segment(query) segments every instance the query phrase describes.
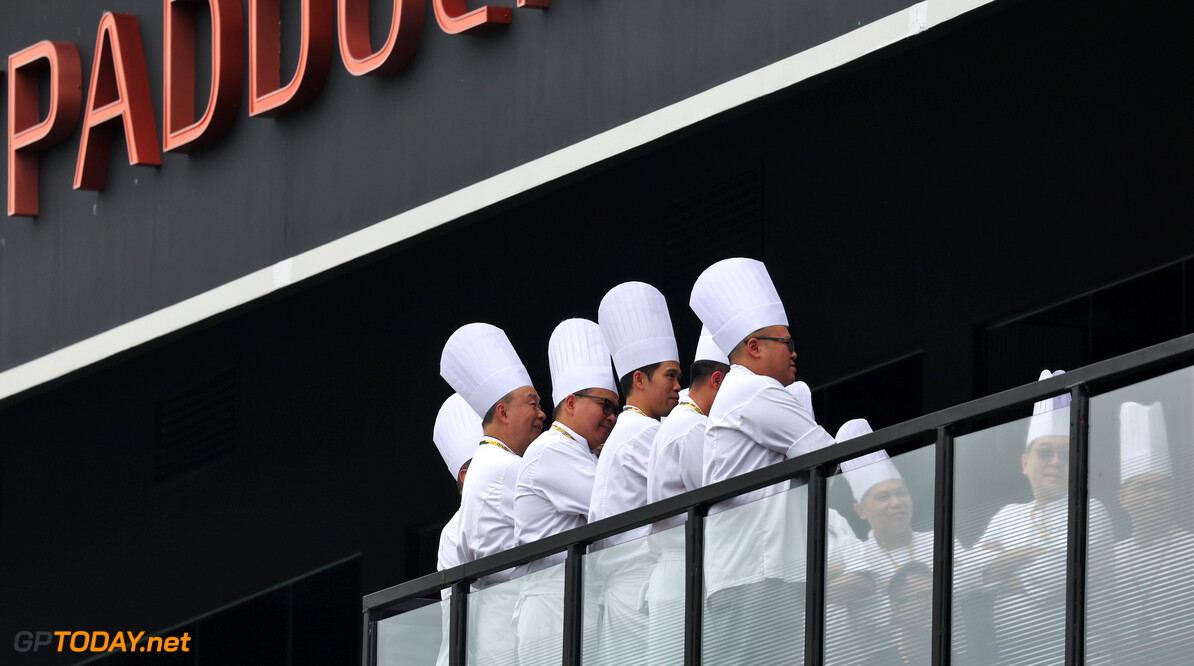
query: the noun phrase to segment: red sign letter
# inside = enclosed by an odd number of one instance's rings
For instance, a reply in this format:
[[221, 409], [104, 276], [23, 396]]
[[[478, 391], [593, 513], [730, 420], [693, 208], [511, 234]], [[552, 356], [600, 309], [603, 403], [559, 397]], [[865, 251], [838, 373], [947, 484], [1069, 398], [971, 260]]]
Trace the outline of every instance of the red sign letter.
[[161, 165], [161, 156], [156, 137], [156, 126], [138, 22], [134, 15], [105, 12], [100, 22], [81, 141], [73, 189], [101, 190], [105, 184], [112, 133], [115, 125], [122, 120], [130, 164]]
[[302, 0], [302, 32], [299, 60], [294, 78], [283, 88], [280, 83], [280, 0], [250, 0], [249, 10], [250, 90], [250, 116], [266, 115], [275, 116], [308, 103], [318, 95], [326, 78], [330, 64], [335, 15], [332, 0]]
[[241, 0], [206, 0], [211, 8], [212, 40], [211, 92], [202, 118], [196, 123], [194, 115], [195, 85], [195, 2], [205, 0], [165, 0], [164, 83], [164, 150], [189, 152], [218, 140], [229, 131], [235, 119], [242, 91], [244, 58], [243, 47], [243, 18]]
[[[38, 212], [38, 152], [64, 139], [72, 133], [79, 119], [82, 99], [81, 61], [77, 47], [72, 43], [42, 41], [8, 57], [8, 215], [36, 216]], [[39, 71], [48, 67], [50, 74], [49, 110], [46, 119], [39, 122]]]
[[396, 71], [406, 65], [413, 56], [419, 44], [424, 20], [425, 0], [393, 0], [393, 14], [389, 34], [385, 45], [375, 53], [371, 51], [369, 24], [369, 0], [339, 0], [338, 7], [340, 52], [346, 69], [355, 76], [370, 74], [384, 75]]
[[450, 34], [480, 34], [488, 31], [500, 25], [509, 24], [511, 20], [511, 9], [506, 7], [490, 6], [484, 6], [471, 11], [467, 9], [466, 0], [432, 0], [438, 24], [446, 32]]

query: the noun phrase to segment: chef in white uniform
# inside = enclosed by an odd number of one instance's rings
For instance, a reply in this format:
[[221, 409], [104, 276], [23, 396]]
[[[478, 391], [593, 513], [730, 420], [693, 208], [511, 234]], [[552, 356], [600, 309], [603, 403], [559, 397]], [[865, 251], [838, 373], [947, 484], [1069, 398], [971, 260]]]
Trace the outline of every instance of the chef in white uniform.
[[[605, 443], [618, 417], [618, 396], [609, 354], [598, 325], [586, 319], [570, 319], [560, 323], [549, 338], [548, 352], [555, 420], [527, 449], [518, 475], [514, 499], [515, 538], [520, 546], [585, 524], [598, 462], [595, 450]], [[563, 552], [520, 567], [521, 581], [516, 618], [520, 666], [558, 664], [562, 656], [563, 614]], [[586, 623], [596, 620], [596, 605], [585, 609]]]
[[[725, 353], [718, 349], [707, 329], [702, 328], [690, 373], [690, 388], [656, 432], [648, 461], [647, 502], [655, 502], [701, 487], [703, 472], [703, 441], [707, 414], [729, 367]], [[683, 663], [683, 627], [685, 592], [685, 553], [684, 514], [653, 525], [648, 541], [651, 551], [659, 556], [651, 570], [645, 595], [649, 621], [649, 661], [653, 664]]]
[[[696, 279], [689, 304], [732, 364], [708, 416], [704, 446], [704, 483], [714, 483], [834, 444], [834, 440], [786, 387], [795, 381], [795, 350], [784, 306], [764, 265], [754, 259], [734, 258], [714, 263]], [[803, 493], [776, 494], [793, 486], [785, 482], [744, 495], [713, 508], [706, 529], [705, 586], [708, 612], [704, 650], [711, 662], [723, 664], [800, 663], [803, 659], [806, 500]], [[721, 521], [715, 513], [740, 506]]]
[[[462, 492], [468, 466], [482, 436], [481, 418], [458, 393], [454, 393], [442, 405], [437, 415], [433, 431], [433, 440], [449, 471], [456, 480], [458, 492]], [[443, 571], [461, 564], [459, 553], [461, 511], [458, 509], [441, 532], [438, 550], [437, 571]], [[437, 666], [448, 666], [450, 604], [442, 604], [442, 637]], [[441, 599], [445, 600], [450, 597], [451, 589], [446, 587], [441, 593]]]
[[[1032, 502], [1005, 505], [990, 522], [971, 555], [983, 588], [994, 595], [993, 619], [1000, 664], [1061, 664], [1064, 656], [1066, 558], [1067, 544], [1069, 469], [1070, 395], [1066, 394], [1035, 403], [1020, 469], [1032, 488]], [[1113, 578], [1110, 522], [1100, 502], [1092, 499], [1089, 505], [1089, 527], [1088, 570], [1095, 577]], [[1040, 376], [1041, 381], [1061, 373], [1045, 371]], [[1097, 650], [1087, 649], [1088, 658], [1097, 657]], [[1097, 628], [1090, 624], [1088, 634]]]
[[[503, 331], [489, 324], [473, 323], [460, 327], [446, 342], [441, 358], [440, 374], [482, 419], [483, 435], [475, 452], [463, 487], [459, 551], [461, 562], [467, 562], [503, 551], [515, 545], [513, 509], [515, 486], [523, 452], [541, 432], [545, 415], [540, 407], [540, 400], [522, 363]], [[470, 665], [515, 664], [515, 638], [513, 615], [518, 596], [512, 585], [500, 585], [510, 579], [513, 571], [503, 571], [477, 581], [473, 587], [483, 593], [470, 599], [468, 627]]]
[[[680, 370], [678, 351], [666, 302], [659, 290], [642, 282], [626, 282], [611, 289], [599, 304], [598, 321], [619, 378], [626, 404], [600, 455], [589, 510], [591, 523], [647, 504], [647, 474], [652, 442], [661, 420], [678, 402]], [[610, 664], [641, 657], [647, 646], [647, 620], [642, 608], [641, 595], [652, 559], [644, 538], [651, 527], [645, 526], [597, 543], [594, 551], [637, 539], [636, 545], [626, 545], [606, 553], [590, 555], [593, 579], [600, 588], [601, 616], [597, 646]]]
[[[851, 627], [827, 628], [827, 634], [840, 630], [852, 633], [862, 656], [893, 646], [899, 638], [899, 629], [893, 621], [887, 591], [892, 575], [908, 562], [919, 562], [932, 569], [934, 558], [934, 535], [933, 531], [915, 532], [910, 528], [914, 513], [912, 497], [901, 474], [884, 450], [841, 463], [840, 468], [855, 500], [853, 511], [871, 527], [867, 537], [854, 552], [854, 559], [848, 566], [853, 570], [869, 572], [874, 581], [875, 593], [850, 603]], [[955, 596], [965, 593], [974, 583], [974, 568], [969, 565], [961, 544], [954, 541], [953, 591]], [[865, 419], [854, 419], [842, 425], [835, 438], [839, 443], [873, 432]], [[960, 618], [953, 623], [953, 653], [959, 657], [964, 650], [964, 626]], [[839, 663], [857, 663], [856, 655]], [[932, 636], [920, 636], [927, 644]]]
[[1101, 580], [1090, 580], [1089, 593], [1092, 604], [1114, 590], [1106, 603], [1104, 616], [1115, 664], [1182, 664], [1194, 662], [1194, 537], [1175, 523], [1179, 509], [1164, 411], [1161, 403], [1146, 405], [1126, 401], [1119, 408], [1120, 477], [1119, 502], [1131, 519], [1131, 536], [1115, 546], [1116, 579], [1113, 586]]

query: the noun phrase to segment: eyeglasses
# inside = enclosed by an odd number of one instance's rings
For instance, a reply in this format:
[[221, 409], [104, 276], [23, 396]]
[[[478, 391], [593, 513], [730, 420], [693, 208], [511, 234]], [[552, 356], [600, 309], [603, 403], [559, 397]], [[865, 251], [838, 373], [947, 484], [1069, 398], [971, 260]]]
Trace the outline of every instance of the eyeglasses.
[[1068, 462], [1069, 456], [1069, 449], [1056, 449], [1045, 447], [1047, 448], [1039, 448], [1035, 450], [1035, 454], [1038, 460], [1042, 462], [1051, 462], [1056, 456], [1062, 464]]
[[793, 337], [775, 337], [751, 336], [758, 340], [767, 340], [780, 342], [784, 344], [788, 347], [789, 353], [796, 353], [796, 346]]
[[618, 405], [616, 402], [603, 397], [586, 394], [574, 393], [578, 397], [589, 398], [601, 402], [603, 413], [607, 416], [614, 414], [618, 409]]

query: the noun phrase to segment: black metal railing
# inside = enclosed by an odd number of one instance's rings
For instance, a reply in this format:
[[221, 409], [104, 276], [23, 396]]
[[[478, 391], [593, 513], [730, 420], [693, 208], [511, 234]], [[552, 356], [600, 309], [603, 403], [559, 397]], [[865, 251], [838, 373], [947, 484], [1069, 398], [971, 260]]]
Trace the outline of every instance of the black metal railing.
[[[1038, 400], [1068, 392], [1072, 393], [1066, 598], [1065, 664], [1083, 663], [1088, 499], [1087, 477], [1089, 397], [1191, 364], [1194, 360], [1194, 333], [1163, 343], [907, 421], [851, 440], [494, 555], [421, 577], [363, 597], [363, 665], [376, 666], [377, 622], [385, 616], [451, 587], [450, 665], [464, 666], [469, 584], [485, 576], [565, 551], [563, 664], [577, 666], [581, 661], [583, 577], [581, 567], [587, 546], [607, 537], [686, 513], [686, 604], [684, 616], [685, 665], [701, 665], [704, 525], [708, 508], [722, 501], [787, 480], [800, 479], [808, 484], [809, 501], [808, 534], [825, 534], [827, 481], [837, 464], [881, 449], [900, 447], [903, 451], [936, 445], [934, 500], [933, 635], [932, 664], [947, 666], [951, 660], [954, 466], [954, 433], [978, 421], [1020, 417]], [[825, 539], [808, 538], [804, 662], [810, 666], [821, 663], [825, 632]]]

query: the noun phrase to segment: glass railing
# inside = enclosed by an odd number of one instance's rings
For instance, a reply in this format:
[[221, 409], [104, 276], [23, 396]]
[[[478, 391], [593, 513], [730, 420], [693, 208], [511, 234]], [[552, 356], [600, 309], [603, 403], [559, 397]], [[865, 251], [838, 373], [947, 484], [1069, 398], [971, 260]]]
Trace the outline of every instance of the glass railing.
[[[1194, 663], [1194, 514], [1194, 442], [1194, 336], [1188, 336], [923, 417], [524, 546], [368, 595], [364, 599], [364, 666], [470, 664], [710, 664], [1145, 664]], [[891, 454], [881, 471], [837, 473], [838, 464], [881, 449]], [[512, 568], [521, 574], [496, 586], [475, 588], [477, 581]], [[1034, 402], [1057, 397], [1052, 411], [1033, 416]], [[563, 553], [564, 563], [538, 570], [533, 563]]]

